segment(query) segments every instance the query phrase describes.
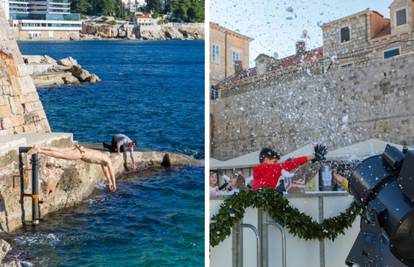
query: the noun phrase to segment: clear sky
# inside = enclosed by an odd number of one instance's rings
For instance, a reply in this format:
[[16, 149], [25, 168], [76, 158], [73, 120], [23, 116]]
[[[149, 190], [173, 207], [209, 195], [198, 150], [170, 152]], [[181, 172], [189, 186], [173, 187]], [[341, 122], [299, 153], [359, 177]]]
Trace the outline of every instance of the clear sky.
[[386, 17], [389, 17], [389, 6], [393, 0], [278, 0], [210, 0], [210, 13], [211, 21], [218, 23], [226, 27], [256, 39], [251, 43], [250, 52], [250, 58], [251, 66], [253, 61], [258, 54], [263, 53], [273, 56], [276, 52], [281, 58], [295, 53], [295, 43], [302, 38], [307, 42], [307, 48], [314, 48], [322, 46], [322, 31], [319, 26], [327, 22], [359, 12], [368, 8], [377, 11]]

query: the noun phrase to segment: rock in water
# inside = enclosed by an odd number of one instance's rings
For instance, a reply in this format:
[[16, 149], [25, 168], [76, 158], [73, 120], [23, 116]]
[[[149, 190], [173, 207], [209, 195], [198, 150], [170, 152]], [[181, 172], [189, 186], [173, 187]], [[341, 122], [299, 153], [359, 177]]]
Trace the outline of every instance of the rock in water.
[[67, 58], [62, 59], [58, 61], [57, 62], [58, 65], [64, 66], [68, 67], [77, 66], [79, 65], [77, 61], [71, 57], [67, 57]]
[[101, 80], [96, 74], [92, 74], [88, 79], [88, 82], [93, 83], [100, 82]]
[[58, 63], [54, 59], [46, 55], [41, 56], [39, 55], [29, 56], [26, 55], [22, 57], [25, 63], [26, 64], [44, 64], [48, 65], [48, 64], [52, 65], [56, 65]]
[[18, 260], [14, 260], [3, 264], [3, 267], [23, 267], [23, 266]]
[[74, 65], [70, 70], [71, 74], [80, 80], [82, 82], [86, 82], [90, 80], [91, 75], [88, 71], [83, 69], [79, 66], [78, 65]]
[[37, 87], [41, 87], [58, 86], [66, 84], [78, 84], [82, 82], [89, 82], [94, 83], [102, 81], [97, 75], [89, 73], [88, 71], [83, 69], [75, 59], [71, 57], [64, 58], [57, 61], [48, 56], [24, 56], [24, 60], [27, 66], [28, 72], [32, 77]]
[[7, 242], [4, 240], [0, 239], [0, 262], [2, 262], [6, 255], [11, 249], [11, 245]]

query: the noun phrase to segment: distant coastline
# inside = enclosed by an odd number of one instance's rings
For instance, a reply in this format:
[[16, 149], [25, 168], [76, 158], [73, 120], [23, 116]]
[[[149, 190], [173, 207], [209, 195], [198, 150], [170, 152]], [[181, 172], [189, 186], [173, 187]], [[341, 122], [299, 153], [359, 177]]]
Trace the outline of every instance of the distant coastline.
[[205, 36], [204, 31], [204, 23], [168, 23], [156, 25], [139, 25], [130, 24], [127, 22], [119, 22], [115, 24], [101, 23], [87, 21], [82, 23], [82, 29], [80, 33], [80, 40], [124, 39], [125, 40], [203, 40]]
[[27, 35], [16, 34], [18, 41], [57, 41], [80, 40], [151, 40], [155, 41], [170, 40], [205, 40], [204, 23], [169, 23], [149, 25], [140, 25], [132, 24], [127, 21], [113, 21], [107, 22], [84, 20], [86, 21], [82, 21], [82, 27], [78, 34], [74, 34], [73, 31], [60, 31], [58, 35], [49, 36], [45, 34], [35, 38], [28, 37]]

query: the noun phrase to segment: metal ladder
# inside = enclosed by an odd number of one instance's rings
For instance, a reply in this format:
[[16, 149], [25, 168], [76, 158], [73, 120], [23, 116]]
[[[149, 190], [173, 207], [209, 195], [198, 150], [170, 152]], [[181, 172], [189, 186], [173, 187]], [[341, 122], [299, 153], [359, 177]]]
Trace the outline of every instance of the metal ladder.
[[[25, 169], [24, 160], [24, 154], [28, 152], [32, 147], [19, 147], [19, 162], [20, 184], [20, 202], [22, 210], [22, 221], [23, 225], [27, 225], [28, 222], [26, 222], [25, 215], [24, 201], [25, 197], [30, 197], [32, 200], [32, 218], [31, 225], [38, 225], [40, 221], [40, 207], [39, 205], [43, 202], [38, 198], [40, 198], [39, 191], [39, 157], [38, 153], [33, 154], [30, 161], [31, 165], [31, 169]], [[25, 193], [25, 180], [27, 180], [25, 174], [25, 170], [32, 170], [32, 194]]]

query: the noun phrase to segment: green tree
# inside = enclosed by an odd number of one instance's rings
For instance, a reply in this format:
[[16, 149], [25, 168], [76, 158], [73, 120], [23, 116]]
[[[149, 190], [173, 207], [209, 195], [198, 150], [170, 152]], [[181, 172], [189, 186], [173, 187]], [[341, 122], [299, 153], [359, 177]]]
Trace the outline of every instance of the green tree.
[[102, 13], [100, 14], [110, 16], [115, 16], [116, 10], [115, 2], [112, 0], [104, 0], [103, 3], [102, 9]]
[[170, 0], [170, 2], [171, 10], [175, 19], [179, 21], [190, 22], [203, 22], [204, 20], [204, 0]]
[[196, 0], [192, 3], [194, 4], [188, 9], [187, 14], [189, 21], [194, 22], [204, 22], [204, 0]]
[[164, 0], [164, 14], [166, 14], [170, 12], [172, 12], [172, 0]]
[[149, 12], [158, 13], [163, 13], [163, 5], [162, 0], [146, 0], [147, 6], [147, 8]]
[[75, 0], [77, 1], [72, 1], [71, 6], [72, 11], [76, 13], [79, 13], [83, 15], [89, 14], [93, 11], [93, 7], [91, 3], [87, 0]]
[[123, 0], [116, 0], [115, 2], [116, 12], [115, 10], [116, 17], [124, 19], [127, 17], [126, 12], [125, 4], [121, 1]]

